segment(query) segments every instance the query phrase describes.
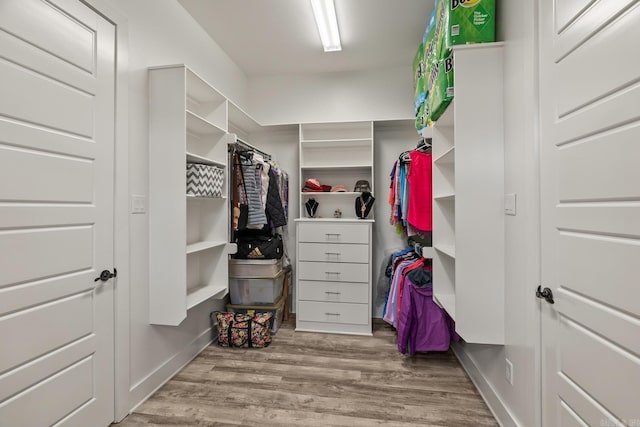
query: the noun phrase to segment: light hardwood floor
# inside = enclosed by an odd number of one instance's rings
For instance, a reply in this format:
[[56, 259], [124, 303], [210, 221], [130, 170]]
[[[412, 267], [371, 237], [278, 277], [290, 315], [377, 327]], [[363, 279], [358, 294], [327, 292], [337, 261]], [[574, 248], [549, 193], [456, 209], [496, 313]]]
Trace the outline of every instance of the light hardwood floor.
[[395, 331], [384, 323], [375, 322], [373, 337], [294, 332], [295, 319], [282, 324], [270, 348], [249, 350], [221, 348], [211, 345], [117, 427], [162, 426], [382, 426], [497, 426], [496, 422], [452, 352], [420, 354], [413, 358], [397, 353]]

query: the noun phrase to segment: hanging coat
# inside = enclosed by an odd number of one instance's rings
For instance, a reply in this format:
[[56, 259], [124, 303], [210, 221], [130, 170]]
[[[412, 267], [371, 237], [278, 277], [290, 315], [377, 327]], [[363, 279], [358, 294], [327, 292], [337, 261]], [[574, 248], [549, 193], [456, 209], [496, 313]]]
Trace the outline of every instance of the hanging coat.
[[[408, 351], [413, 356], [416, 352], [437, 351], [448, 351], [452, 337], [457, 337], [451, 328], [452, 323], [446, 313], [432, 299], [433, 291], [431, 286], [422, 287], [418, 285], [431, 281], [431, 272], [419, 269], [421, 274], [411, 274], [406, 276], [404, 282], [405, 289], [398, 321], [398, 339], [397, 343], [398, 351], [404, 354]], [[420, 283], [413, 283], [412, 279]], [[416, 280], [419, 275], [423, 276]]]
[[270, 225], [273, 228], [281, 227], [287, 224], [286, 216], [284, 210], [282, 201], [280, 196], [280, 192], [278, 184], [278, 179], [272, 167], [269, 173], [269, 181], [266, 200], [266, 215]]

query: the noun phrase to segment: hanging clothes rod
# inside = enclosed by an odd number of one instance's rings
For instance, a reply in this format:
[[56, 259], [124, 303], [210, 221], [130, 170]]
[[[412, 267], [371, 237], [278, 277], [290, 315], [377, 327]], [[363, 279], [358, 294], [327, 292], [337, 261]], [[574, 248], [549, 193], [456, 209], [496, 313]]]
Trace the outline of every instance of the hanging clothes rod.
[[241, 146], [246, 149], [260, 154], [266, 160], [271, 160], [272, 156], [269, 154], [246, 142], [238, 138], [236, 138], [236, 144]]

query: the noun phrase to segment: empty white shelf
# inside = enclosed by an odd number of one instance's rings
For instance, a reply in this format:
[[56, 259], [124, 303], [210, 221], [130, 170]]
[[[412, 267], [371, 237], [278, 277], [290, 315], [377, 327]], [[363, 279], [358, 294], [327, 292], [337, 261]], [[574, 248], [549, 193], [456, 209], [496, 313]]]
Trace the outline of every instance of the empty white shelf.
[[437, 245], [433, 247], [435, 248], [434, 249], [454, 259], [455, 259], [455, 245]]
[[203, 241], [201, 242], [194, 243], [186, 246], [186, 253], [189, 254], [198, 252], [213, 248], [220, 246], [226, 245], [227, 242], [223, 241]]
[[200, 135], [204, 135], [217, 134], [222, 135], [227, 134], [225, 130], [195, 113], [191, 111], [187, 110], [186, 112], [187, 126], [186, 125], [187, 130], [196, 134]]
[[332, 196], [358, 196], [362, 194], [361, 192], [301, 192], [300, 194], [304, 196], [323, 196], [327, 195]]
[[434, 159], [434, 163], [439, 164], [453, 164], [455, 156], [454, 155], [455, 151], [455, 147], [451, 147], [442, 154]]
[[434, 196], [434, 200], [437, 201], [451, 201], [455, 199], [455, 194], [453, 193], [449, 194], [447, 194], [438, 196]]
[[437, 293], [433, 295], [434, 301], [449, 314], [454, 321], [456, 316], [455, 310], [456, 296], [451, 294], [437, 294]]
[[189, 289], [187, 295], [187, 310], [210, 298], [215, 297], [216, 299], [220, 299], [224, 297], [228, 293], [226, 285], [207, 285], [199, 287], [193, 289]]

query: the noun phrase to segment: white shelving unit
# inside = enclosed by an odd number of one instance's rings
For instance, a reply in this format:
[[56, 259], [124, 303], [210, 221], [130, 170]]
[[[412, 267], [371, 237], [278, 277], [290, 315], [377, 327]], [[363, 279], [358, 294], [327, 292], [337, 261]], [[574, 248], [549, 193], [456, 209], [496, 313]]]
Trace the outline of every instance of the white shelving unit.
[[[355, 209], [355, 200], [362, 193], [353, 191], [357, 180], [368, 180], [374, 195], [373, 122], [355, 122], [347, 123], [300, 124], [300, 190], [307, 179], [316, 178], [321, 184], [333, 186], [344, 185], [348, 192], [300, 193], [300, 217], [296, 222], [297, 253], [296, 262], [296, 330], [364, 335], [371, 335], [372, 291], [371, 280], [371, 242], [373, 221], [373, 211], [366, 220], [357, 219]], [[308, 218], [304, 203], [313, 197], [319, 204], [316, 218]], [[337, 208], [342, 211], [342, 218], [334, 218], [334, 212]]]
[[336, 209], [341, 209], [343, 219], [355, 219], [355, 199], [361, 192], [353, 192], [355, 184], [358, 180], [367, 180], [372, 187], [372, 191], [374, 195], [373, 168], [373, 122], [349, 122], [345, 123], [333, 123], [301, 124], [299, 129], [300, 135], [300, 152], [299, 156], [300, 174], [300, 189], [302, 189], [306, 180], [310, 178], [316, 178], [322, 184], [334, 186], [343, 184], [349, 192], [319, 193], [300, 192], [300, 218], [308, 217], [303, 204], [311, 198], [316, 198], [319, 203], [318, 217], [327, 218], [333, 218], [333, 214]]
[[150, 291], [150, 324], [179, 325], [186, 317], [189, 309], [211, 298], [223, 298], [228, 292], [228, 254], [234, 247], [228, 243], [228, 207], [225, 184], [222, 197], [196, 197], [186, 194], [186, 162], [214, 165], [225, 170], [225, 182], [228, 182], [227, 159], [227, 99], [190, 69], [183, 65], [149, 68], [149, 141], [150, 175], [149, 209]]
[[455, 99], [432, 128], [433, 148], [433, 279], [434, 299], [455, 320], [457, 333], [467, 342], [490, 344], [504, 344], [504, 175], [502, 43], [489, 43], [454, 47]]

